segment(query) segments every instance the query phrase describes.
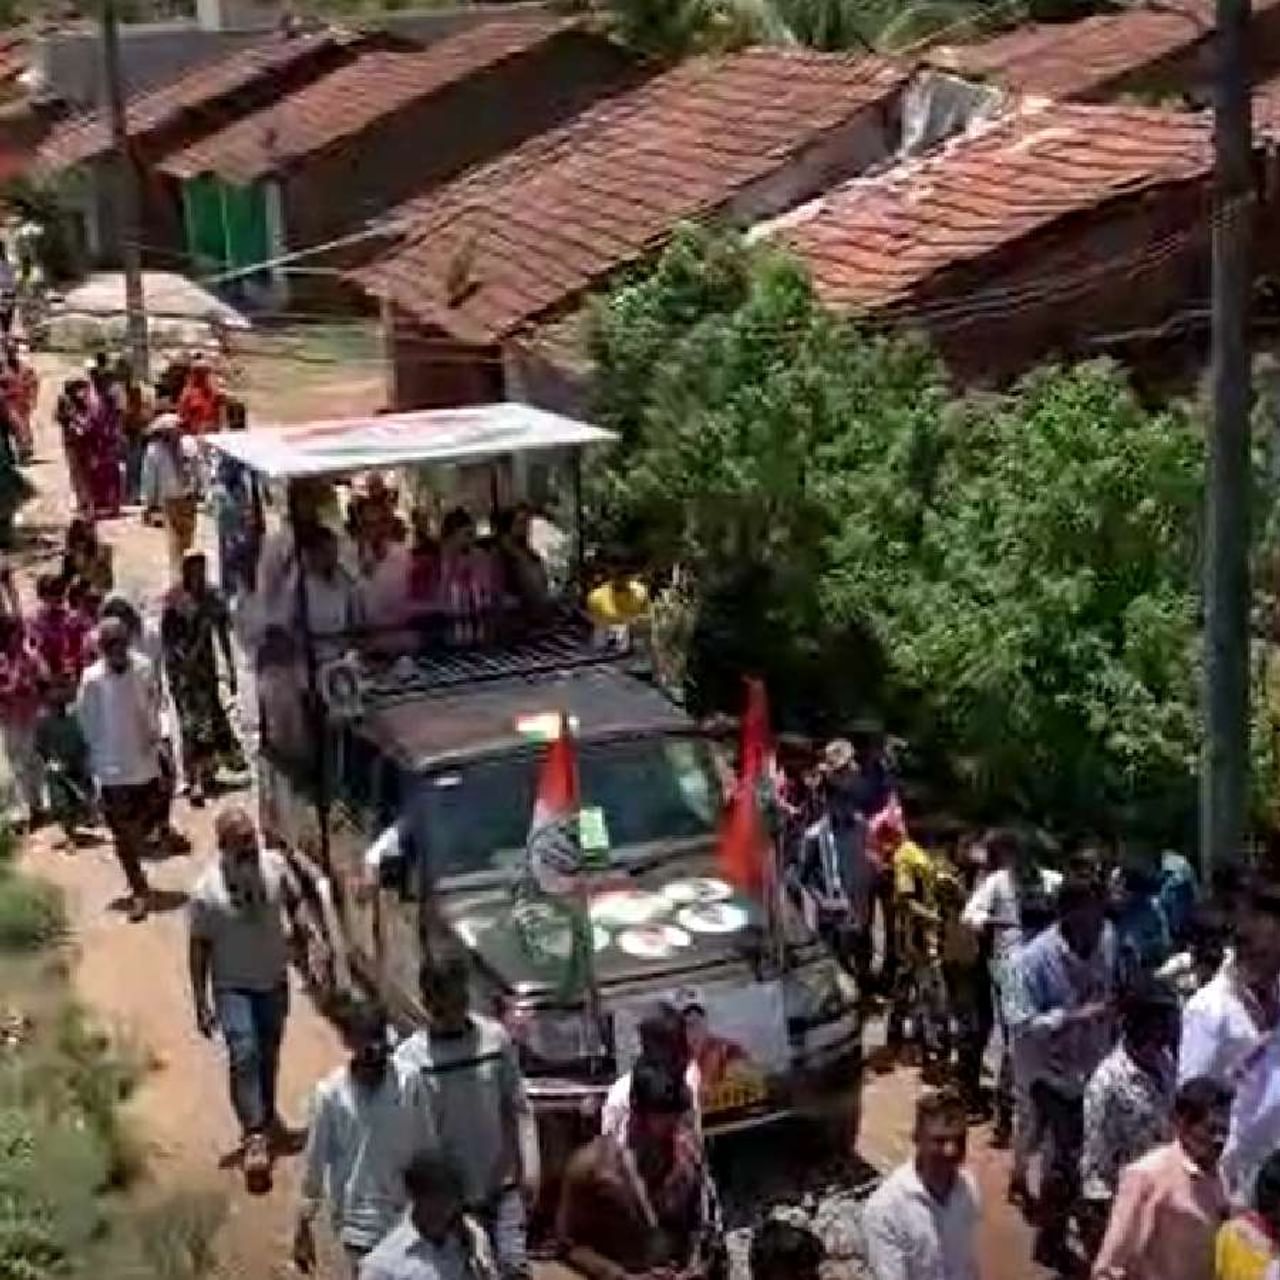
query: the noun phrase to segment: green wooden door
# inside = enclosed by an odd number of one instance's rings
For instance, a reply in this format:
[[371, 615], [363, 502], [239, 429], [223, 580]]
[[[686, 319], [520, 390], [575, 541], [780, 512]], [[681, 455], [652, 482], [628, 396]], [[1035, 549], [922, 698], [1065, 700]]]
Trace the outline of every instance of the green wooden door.
[[188, 252], [195, 272], [200, 275], [212, 274], [224, 270], [226, 265], [226, 238], [223, 219], [223, 206], [220, 181], [211, 175], [203, 175], [182, 183], [182, 204]]

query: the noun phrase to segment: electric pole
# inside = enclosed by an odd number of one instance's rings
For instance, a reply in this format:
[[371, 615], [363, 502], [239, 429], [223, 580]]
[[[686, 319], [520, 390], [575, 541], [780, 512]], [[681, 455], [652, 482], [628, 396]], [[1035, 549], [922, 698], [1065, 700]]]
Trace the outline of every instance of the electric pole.
[[126, 320], [126, 343], [134, 375], [139, 380], [148, 378], [148, 333], [141, 263], [139, 174], [128, 131], [124, 85], [122, 77], [118, 19], [115, 0], [100, 0], [102, 63], [107, 110], [110, 121], [114, 158], [112, 203], [120, 246], [120, 254], [125, 290]]
[[1252, 234], [1254, 210], [1254, 183], [1248, 44], [1251, 0], [1217, 0], [1214, 118], [1214, 181], [1212, 238], [1212, 420], [1208, 440], [1205, 575], [1205, 692], [1206, 728], [1201, 797], [1200, 861], [1206, 880], [1214, 862], [1236, 857], [1243, 851], [1247, 821], [1249, 760], [1250, 542], [1250, 447], [1251, 363], [1249, 345], [1249, 315], [1252, 287]]

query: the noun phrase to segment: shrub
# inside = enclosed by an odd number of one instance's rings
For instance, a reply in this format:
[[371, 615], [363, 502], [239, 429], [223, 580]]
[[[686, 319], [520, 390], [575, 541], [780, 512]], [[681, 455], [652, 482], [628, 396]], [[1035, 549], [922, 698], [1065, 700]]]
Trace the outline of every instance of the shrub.
[[54, 944], [65, 935], [67, 925], [64, 900], [61, 893], [55, 886], [13, 874], [0, 874], [0, 952], [28, 952]]
[[50, 1120], [31, 1110], [7, 1107], [0, 1109], [0, 1276], [14, 1280], [44, 1280], [64, 1273], [72, 1262], [81, 1258], [102, 1230], [103, 1220], [98, 1198], [105, 1185], [107, 1163], [95, 1132], [66, 1120]]
[[211, 1272], [216, 1261], [214, 1243], [227, 1215], [226, 1195], [214, 1190], [178, 1191], [132, 1215], [139, 1251], [149, 1270], [158, 1280], [198, 1280]]

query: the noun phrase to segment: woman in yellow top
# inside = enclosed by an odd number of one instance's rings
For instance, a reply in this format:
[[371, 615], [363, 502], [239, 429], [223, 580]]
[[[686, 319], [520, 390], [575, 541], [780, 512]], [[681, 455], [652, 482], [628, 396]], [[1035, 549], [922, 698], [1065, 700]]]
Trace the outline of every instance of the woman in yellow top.
[[943, 920], [938, 893], [950, 871], [943, 859], [909, 838], [899, 813], [887, 821], [876, 819], [872, 825], [878, 854], [893, 868], [895, 925], [898, 937], [898, 966], [893, 985], [887, 1028], [887, 1044], [893, 1054], [902, 1050], [907, 1021], [911, 1021], [927, 1070], [934, 1070], [950, 1058], [950, 1017], [941, 954]]
[[642, 580], [619, 568], [603, 583], [595, 588], [588, 594], [586, 602], [589, 615], [595, 625], [602, 628], [631, 625], [648, 616], [650, 604], [649, 592]]
[[1280, 1280], [1280, 1152], [1274, 1152], [1262, 1165], [1255, 1184], [1252, 1210], [1236, 1214], [1219, 1230], [1216, 1241], [1215, 1280]]

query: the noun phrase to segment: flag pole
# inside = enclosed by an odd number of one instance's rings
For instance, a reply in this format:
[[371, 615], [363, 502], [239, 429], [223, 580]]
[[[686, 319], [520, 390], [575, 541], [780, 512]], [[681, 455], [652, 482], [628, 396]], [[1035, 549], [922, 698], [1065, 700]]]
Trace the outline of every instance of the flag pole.
[[[580, 914], [579, 944], [583, 949], [583, 971], [586, 990], [585, 994], [586, 1012], [590, 1028], [589, 1057], [593, 1070], [597, 1069], [603, 1059], [602, 1006], [595, 960], [594, 928], [591, 916], [591, 872], [582, 845], [581, 813], [582, 809], [581, 779], [576, 749], [573, 754], [574, 792], [576, 799], [576, 811], [574, 817], [577, 827], [575, 834], [579, 850], [579, 869], [577, 895]], [[563, 709], [560, 715], [560, 733], [567, 739], [572, 732], [570, 717]]]

